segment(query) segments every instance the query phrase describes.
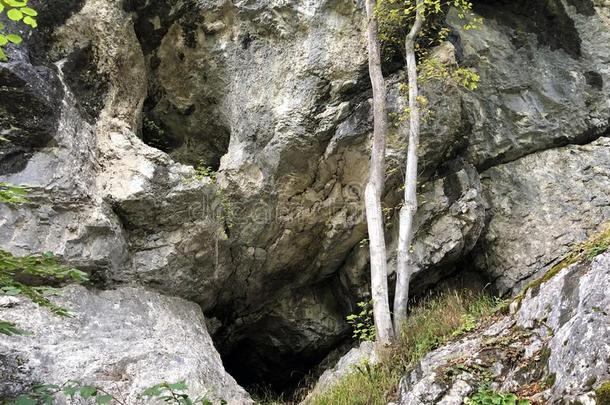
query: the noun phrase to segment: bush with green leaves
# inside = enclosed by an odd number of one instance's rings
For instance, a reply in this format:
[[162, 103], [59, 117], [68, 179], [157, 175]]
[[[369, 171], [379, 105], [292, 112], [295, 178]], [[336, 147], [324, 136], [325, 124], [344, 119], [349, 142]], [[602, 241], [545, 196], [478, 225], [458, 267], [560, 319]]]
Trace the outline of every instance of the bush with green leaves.
[[464, 28], [469, 29], [477, 28], [482, 22], [481, 17], [475, 17], [472, 11], [473, 5], [471, 0], [424, 0], [419, 10], [416, 9], [416, 0], [376, 0], [375, 15], [379, 24], [379, 37], [385, 58], [392, 59], [397, 52], [404, 52], [404, 41], [415, 19], [416, 11], [420, 12], [426, 21], [416, 43], [416, 51], [420, 60], [427, 55], [428, 50], [446, 40], [450, 32], [443, 21], [450, 7], [456, 8], [459, 18], [465, 21]]
[[[418, 38], [415, 47], [418, 63], [417, 69], [418, 73], [417, 80], [420, 85], [433, 81], [450, 82], [471, 91], [477, 89], [480, 79], [479, 74], [471, 68], [462, 66], [452, 66], [438, 60], [429, 50], [447, 40], [451, 30], [444, 23], [448, 10], [452, 7], [456, 9], [459, 18], [464, 21], [463, 28], [467, 30], [479, 28], [482, 23], [482, 18], [475, 16], [472, 11], [473, 5], [471, 0], [424, 0], [420, 11], [426, 21]], [[416, 0], [377, 0], [375, 14], [378, 21], [379, 37], [385, 59], [390, 60], [394, 59], [398, 53], [404, 52], [404, 39], [413, 23], [416, 13]], [[427, 119], [432, 113], [428, 107], [428, 101], [426, 97], [420, 94], [417, 99], [423, 118]], [[410, 114], [409, 108], [405, 108], [397, 117], [399, 122], [406, 121]], [[399, 89], [403, 97], [408, 97], [408, 85], [403, 83]]]
[[512, 393], [502, 393], [496, 392], [488, 388], [480, 388], [475, 394], [470, 397], [465, 399], [464, 402], [467, 405], [531, 405], [530, 401], [526, 399], [521, 399]]
[[346, 319], [353, 329], [353, 338], [362, 341], [375, 341], [375, 327], [373, 319], [373, 307], [372, 302], [361, 302], [357, 303], [360, 312], [349, 315]]
[[[58, 394], [68, 398], [71, 403], [104, 405], [105, 404], [133, 405], [120, 396], [95, 386], [83, 384], [76, 381], [70, 381], [62, 385], [48, 384], [37, 385], [29, 393], [21, 395], [5, 405], [55, 405]], [[169, 383], [165, 382], [151, 386], [138, 395], [137, 404], [146, 404], [162, 402], [169, 405], [215, 405], [212, 401], [203, 396], [192, 398], [188, 395], [188, 386], [184, 380], [176, 383]], [[220, 399], [219, 405], [225, 405], [226, 401]]]
[[7, 29], [7, 23], [21, 23], [33, 28], [37, 28], [37, 22], [36, 18], [38, 14], [34, 8], [28, 6], [28, 0], [0, 0], [0, 61], [6, 62], [8, 59], [3, 47], [10, 43], [18, 45], [23, 41], [22, 36], [15, 32], [9, 32]]

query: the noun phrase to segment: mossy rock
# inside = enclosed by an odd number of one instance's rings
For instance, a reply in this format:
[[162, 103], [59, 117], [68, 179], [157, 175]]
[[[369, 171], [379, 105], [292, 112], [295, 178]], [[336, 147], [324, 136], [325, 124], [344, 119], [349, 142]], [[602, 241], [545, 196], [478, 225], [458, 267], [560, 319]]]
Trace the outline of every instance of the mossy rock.
[[593, 260], [596, 256], [606, 252], [610, 249], [610, 223], [606, 223], [601, 227], [601, 231], [594, 234], [586, 241], [577, 245], [559, 262], [552, 267], [541, 277], [529, 283], [515, 298], [519, 306], [528, 291], [532, 290], [534, 295], [536, 295], [541, 285], [550, 280], [563, 270], [569, 266], [579, 262], [589, 261]]
[[595, 390], [596, 396], [597, 405], [610, 405], [610, 381], [607, 381], [603, 383]]

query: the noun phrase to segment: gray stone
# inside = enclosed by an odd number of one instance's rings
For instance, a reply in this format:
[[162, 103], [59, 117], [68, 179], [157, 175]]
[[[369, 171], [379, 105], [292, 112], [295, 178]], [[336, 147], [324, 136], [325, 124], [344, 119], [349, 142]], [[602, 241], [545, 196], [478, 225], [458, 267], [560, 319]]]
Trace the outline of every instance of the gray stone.
[[140, 288], [124, 288], [108, 291], [88, 290], [82, 287], [67, 287], [58, 291], [59, 296], [52, 299], [75, 314], [73, 318], [61, 318], [23, 299], [8, 309], [0, 305], [0, 318], [14, 322], [21, 328], [29, 332], [28, 336], [4, 336], [0, 342], [0, 397], [7, 397], [28, 391], [34, 383], [48, 383], [61, 384], [72, 380], [94, 385], [107, 390], [128, 403], [136, 403], [136, 396], [147, 388], [162, 382], [176, 382], [185, 380], [189, 387], [189, 395], [193, 397], [202, 395], [213, 401], [224, 399], [231, 404], [253, 403], [247, 393], [224, 371], [222, 362], [206, 330], [203, 316], [199, 307], [182, 299], [166, 297]]
[[359, 367], [375, 366], [379, 361], [375, 349], [375, 343], [369, 341], [361, 342], [359, 346], [353, 348], [340, 358], [333, 367], [325, 370], [319, 378], [316, 383], [307, 396], [301, 403], [305, 405], [314, 401], [316, 395], [320, 394], [337, 383], [343, 378], [352, 373], [356, 372]]
[[[609, 379], [610, 375], [607, 365], [610, 360], [610, 326], [607, 310], [610, 306], [607, 290], [610, 286], [610, 253], [603, 253], [589, 262], [577, 263], [562, 270], [539, 287], [528, 289], [514, 314], [505, 316], [487, 328], [448, 344], [428, 354], [401, 381], [399, 403], [404, 405], [423, 404], [459, 404], [476, 390], [487, 378], [493, 389], [504, 392], [515, 392], [537, 383], [539, 388], [534, 397], [541, 402], [552, 404], [563, 404], [577, 401], [594, 404], [594, 389]], [[453, 371], [459, 365], [462, 371], [457, 374]]]
[[566, 253], [576, 244], [582, 241], [602, 223], [610, 220], [610, 138], [602, 138], [584, 146], [569, 146], [527, 156], [516, 161], [491, 168], [482, 174], [482, 184], [488, 207], [489, 222], [477, 248], [476, 265], [490, 274], [501, 291], [517, 290], [526, 281], [545, 272], [554, 261]]
[[[33, 110], [49, 122], [39, 128], [54, 141], [18, 153], [19, 170], [1, 168], [0, 180], [32, 185], [32, 205], [0, 208], [0, 246], [18, 255], [49, 250], [91, 273], [98, 286], [145, 285], [195, 302], [217, 320], [216, 337], [227, 337], [226, 347], [237, 347], [260, 320], [273, 314], [281, 327], [260, 332], [273, 343], [268, 352], [292, 355], [307, 346], [320, 355], [346, 333], [344, 312], [368, 290], [366, 233], [362, 195], [367, 177], [371, 123], [363, 6], [348, 0], [307, 2], [246, 0], [151, 1], [87, 0], [48, 4], [53, 21], [40, 28], [45, 34], [40, 46], [26, 45], [59, 66], [40, 68], [26, 59], [18, 59], [33, 84], [44, 69], [50, 87], [63, 81], [63, 92], [28, 90], [47, 109], [50, 99], [58, 101], [48, 115]], [[423, 126], [421, 151], [422, 191], [415, 251], [421, 268], [412, 290], [418, 293], [463, 262], [481, 235], [485, 235], [475, 255], [481, 270], [490, 272], [503, 290], [511, 289], [562, 254], [564, 248], [550, 249], [542, 227], [530, 233], [529, 224], [548, 225], [547, 212], [534, 200], [525, 200], [537, 217], [526, 223], [517, 218], [504, 219], [492, 196], [494, 190], [532, 197], [530, 190], [553, 184], [554, 192], [596, 196], [594, 201], [561, 199], [560, 206], [549, 203], [544, 206], [575, 223], [557, 222], [550, 234], [564, 228], [561, 247], [581, 239], [606, 217], [603, 176], [590, 177], [590, 188], [577, 186], [589, 175], [579, 175], [561, 187], [568, 161], [578, 173], [592, 163], [604, 169], [603, 141], [590, 143], [608, 132], [610, 35], [603, 16], [604, 4], [597, 4], [601, 17], [577, 1], [548, 0], [534, 3], [523, 1], [477, 6], [476, 11], [487, 18], [482, 31], [464, 31], [451, 15], [453, 49], [447, 42], [435, 51], [447, 63], [473, 67], [481, 74], [481, 87], [472, 93], [447, 83], [429, 84], [422, 89], [435, 113]], [[539, 152], [571, 144], [590, 144], [572, 149], [579, 157], [556, 156], [558, 170], [545, 180], [543, 175], [516, 183], [500, 173], [520, 158], [547, 164], [550, 155]], [[393, 127], [388, 144], [389, 175], [385, 202], [390, 214], [398, 204], [404, 159], [405, 127]], [[389, 65], [390, 111], [399, 113], [406, 102], [398, 87], [405, 74]], [[509, 268], [506, 253], [520, 251], [523, 245], [545, 250]], [[219, 169], [215, 179], [195, 179], [192, 165], [199, 162]], [[299, 323], [300, 312], [286, 307], [286, 302], [307, 312], [307, 322]], [[324, 306], [315, 299], [314, 286], [325, 292]], [[89, 74], [100, 78], [99, 87], [91, 86]], [[546, 18], [556, 18], [557, 24], [540, 25]], [[27, 112], [27, 100], [17, 106]], [[483, 186], [477, 172], [485, 172]], [[164, 135], [161, 145], [152, 138]], [[485, 194], [489, 209], [483, 212]]]

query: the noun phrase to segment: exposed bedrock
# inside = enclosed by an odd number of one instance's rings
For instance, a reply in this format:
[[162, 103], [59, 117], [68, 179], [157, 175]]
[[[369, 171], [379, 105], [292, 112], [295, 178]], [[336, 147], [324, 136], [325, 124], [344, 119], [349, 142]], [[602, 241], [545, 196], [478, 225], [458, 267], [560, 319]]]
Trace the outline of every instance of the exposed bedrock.
[[21, 336], [3, 337], [0, 346], [0, 398], [6, 398], [28, 390], [36, 383], [63, 384], [68, 381], [78, 381], [95, 385], [106, 390], [127, 403], [138, 403], [137, 395], [162, 381], [188, 381], [191, 398], [201, 396], [217, 403], [221, 398], [233, 405], [251, 404], [250, 397], [223, 368], [222, 361], [207, 331], [202, 312], [197, 305], [178, 298], [167, 297], [141, 288], [122, 288], [110, 291], [88, 290], [82, 287], [65, 287], [56, 302], [69, 309], [75, 315], [71, 318], [49, 316], [48, 311], [22, 299], [4, 296], [0, 301], [0, 315], [2, 319], [15, 322], [31, 334], [26, 338]]
[[[350, 334], [344, 318], [367, 293], [368, 263], [362, 195], [367, 176], [371, 117], [363, 9], [352, 1], [188, 1], [184, 2], [91, 0], [63, 3], [56, 20], [42, 24], [40, 40], [0, 67], [2, 135], [14, 141], [0, 149], [0, 181], [31, 185], [32, 204], [0, 207], [0, 247], [18, 254], [50, 250], [91, 273], [99, 288], [139, 284], [198, 303], [215, 326], [211, 331], [229, 365], [238, 357], [247, 365], [263, 361], [256, 382], [290, 383], [295, 363], [314, 363]], [[610, 107], [610, 37], [606, 7], [583, 0], [496, 1], [479, 3], [474, 10], [486, 18], [482, 30], [464, 31], [450, 12], [451, 43], [442, 44], [446, 62], [475, 68], [481, 76], [481, 85], [474, 93], [440, 82], [423, 88], [435, 113], [426, 123], [422, 136], [420, 201], [414, 250], [420, 265], [413, 292], [417, 293], [465, 265], [495, 280], [501, 291], [510, 291], [554, 261], [608, 217], [608, 191]], [[391, 247], [405, 150], [405, 128], [393, 127], [389, 141], [386, 203]], [[405, 101], [397, 90], [404, 73], [395, 68], [388, 79], [392, 112], [400, 111]], [[193, 164], [211, 167], [218, 172], [194, 171]]]
[[543, 403], [560, 404], [571, 401], [594, 404], [603, 403], [594, 391], [609, 379], [607, 364], [610, 357], [608, 314], [598, 309], [608, 307], [607, 289], [610, 284], [610, 255], [604, 254], [593, 259], [591, 263], [577, 263], [562, 270], [554, 277], [534, 289], [529, 290], [514, 313], [503, 317], [476, 335], [471, 335], [433, 351], [422, 359], [413, 370], [402, 379], [399, 404], [459, 404], [474, 392], [482, 377], [476, 370], [486, 370], [489, 374], [485, 376], [493, 389], [507, 392], [523, 390], [536, 385], [539, 391], [533, 398]]

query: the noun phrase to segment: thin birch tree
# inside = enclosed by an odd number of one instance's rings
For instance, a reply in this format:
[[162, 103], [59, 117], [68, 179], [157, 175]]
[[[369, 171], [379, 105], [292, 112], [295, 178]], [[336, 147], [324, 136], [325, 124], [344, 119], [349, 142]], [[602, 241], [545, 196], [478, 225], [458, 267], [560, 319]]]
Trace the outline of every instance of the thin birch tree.
[[375, 17], [375, 0], [366, 0], [366, 9], [368, 21], [367, 30], [369, 61], [369, 71], [373, 94], [373, 108], [374, 124], [372, 148], [368, 183], [365, 190], [365, 205], [369, 237], [372, 299], [377, 341], [382, 344], [389, 344], [395, 335], [390, 314], [387, 273], [387, 256], [382, 208], [381, 201], [383, 194], [385, 182], [385, 158], [388, 123], [386, 102], [387, 96], [386, 86], [381, 67], [381, 49], [378, 34], [377, 21]]
[[[457, 8], [459, 17], [465, 19], [472, 9], [472, 3], [467, 0], [366, 0], [368, 53], [369, 57], [369, 72], [372, 86], [374, 127], [369, 177], [365, 192], [365, 202], [369, 239], [372, 295], [374, 318], [378, 342], [385, 345], [391, 343], [395, 334], [399, 334], [407, 316], [410, 280], [418, 268], [411, 254], [411, 246], [413, 241], [415, 216], [417, 212], [418, 154], [422, 116], [419, 91], [417, 40], [425, 27], [428, 17], [443, 13], [450, 6]], [[389, 303], [387, 253], [382, 202], [385, 180], [385, 158], [388, 127], [387, 106], [387, 90], [382, 71], [381, 47], [379, 35], [379, 21], [380, 11], [378, 1], [389, 11], [384, 21], [399, 26], [398, 32], [406, 31], [404, 50], [408, 81], [408, 119], [409, 123], [408, 142], [404, 187], [404, 200], [399, 213], [399, 234], [397, 250], [396, 279], [392, 321]], [[441, 64], [431, 63], [427, 66], [427, 76], [439, 79], [451, 79], [473, 91], [478, 83], [478, 75], [470, 69], [459, 68], [451, 72]], [[477, 21], [464, 25], [466, 29], [474, 28], [481, 19], [473, 19]], [[442, 29], [438, 35], [438, 41], [443, 40], [448, 31]], [[393, 33], [384, 37], [393, 39], [397, 36]], [[407, 31], [404, 24], [411, 24]]]

